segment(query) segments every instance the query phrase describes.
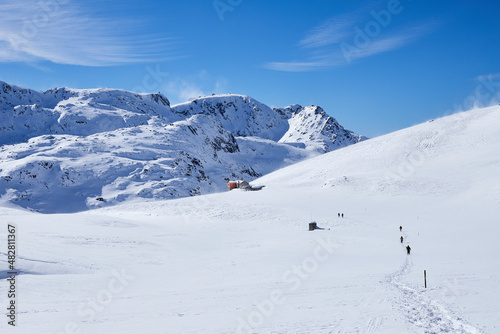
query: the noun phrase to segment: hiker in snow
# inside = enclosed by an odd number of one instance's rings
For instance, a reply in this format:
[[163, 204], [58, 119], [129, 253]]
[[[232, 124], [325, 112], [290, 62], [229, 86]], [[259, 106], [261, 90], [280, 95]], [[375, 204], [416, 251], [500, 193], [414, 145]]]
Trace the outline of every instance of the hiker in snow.
[[399, 227], [400, 231], [402, 231], [402, 226]]
[[402, 235], [400, 239], [401, 241], [402, 244], [404, 239]]
[[341, 217], [344, 218], [344, 214], [342, 213]]
[[411, 249], [411, 248], [408, 244], [406, 247], [407, 253], [409, 256]]
[[339, 219], [341, 215], [339, 212], [338, 215]]

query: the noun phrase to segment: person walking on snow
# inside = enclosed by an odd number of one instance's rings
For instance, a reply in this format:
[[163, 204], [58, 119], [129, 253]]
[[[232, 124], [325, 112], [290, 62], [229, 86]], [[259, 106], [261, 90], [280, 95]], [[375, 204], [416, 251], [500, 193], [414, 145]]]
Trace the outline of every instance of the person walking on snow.
[[407, 253], [409, 256], [411, 249], [411, 248], [408, 244], [406, 247]]
[[402, 231], [402, 226], [399, 227], [400, 231]]
[[404, 239], [402, 235], [400, 239], [401, 241], [402, 244]]

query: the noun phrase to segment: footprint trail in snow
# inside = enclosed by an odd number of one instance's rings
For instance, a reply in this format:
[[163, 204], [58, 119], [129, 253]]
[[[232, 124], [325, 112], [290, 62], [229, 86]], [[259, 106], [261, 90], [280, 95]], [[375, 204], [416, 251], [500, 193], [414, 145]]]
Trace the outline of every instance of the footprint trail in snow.
[[401, 269], [395, 273], [389, 275], [388, 280], [391, 286], [398, 290], [397, 302], [403, 311], [405, 316], [410, 323], [425, 329], [425, 333], [479, 334], [484, 332], [468, 324], [465, 320], [454, 314], [436, 300], [430, 300], [425, 297], [423, 293], [405, 284], [401, 281], [402, 277], [409, 272], [413, 264], [409, 255], [405, 263]]

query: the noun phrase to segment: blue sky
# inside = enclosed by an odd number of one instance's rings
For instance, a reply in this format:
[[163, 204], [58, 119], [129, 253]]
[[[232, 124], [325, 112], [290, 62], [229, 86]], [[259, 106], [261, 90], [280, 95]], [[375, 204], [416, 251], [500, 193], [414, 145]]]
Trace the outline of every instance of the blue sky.
[[22, 2], [6, 0], [0, 4], [0, 80], [39, 90], [65, 86], [75, 88], [109, 87], [144, 92], [162, 92], [175, 104], [193, 97], [215, 93], [236, 93], [248, 95], [271, 106], [284, 106], [292, 104], [319, 105], [346, 127], [361, 134], [373, 137], [477, 105], [497, 104], [500, 93], [500, 4], [495, 1], [421, 1], [417, 0], [351, 1], [310, 0], [306, 1], [222, 0], [144, 1], [114, 0], [27, 0]]

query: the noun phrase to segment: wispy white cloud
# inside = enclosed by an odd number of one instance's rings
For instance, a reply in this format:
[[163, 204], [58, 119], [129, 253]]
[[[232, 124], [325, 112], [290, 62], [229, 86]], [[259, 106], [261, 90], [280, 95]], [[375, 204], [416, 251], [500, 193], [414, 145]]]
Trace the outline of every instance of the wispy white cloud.
[[340, 49], [345, 60], [349, 63], [355, 60], [390, 51], [404, 46], [414, 41], [434, 28], [435, 24], [431, 23], [432, 24], [422, 25], [412, 28], [404, 29], [395, 34], [392, 34], [387, 37], [370, 39], [366, 45], [356, 45], [356, 43], [351, 43], [345, 42], [340, 44]]
[[305, 61], [273, 62], [267, 63], [265, 67], [273, 70], [291, 72], [305, 72], [322, 70], [334, 67], [346, 66], [356, 60], [382, 53], [399, 48], [410, 42], [418, 36], [410, 31], [406, 31], [395, 35], [370, 41], [368, 45], [361, 47], [356, 46], [354, 43], [346, 42], [341, 42], [337, 47], [332, 50], [324, 50], [324, 54]]
[[[291, 72], [305, 72], [316, 71], [334, 66], [334, 57], [323, 57], [314, 60], [306, 61], [301, 61], [279, 62], [270, 62], [265, 64], [265, 68], [278, 71]], [[338, 60], [338, 65], [341, 65], [341, 60]]]
[[357, 15], [351, 14], [345, 14], [328, 20], [324, 23], [315, 28], [305, 37], [299, 42], [299, 45], [308, 48], [316, 48], [338, 43], [350, 36], [349, 30], [353, 27], [353, 21], [354, 23]]
[[479, 108], [500, 104], [500, 73], [491, 73], [486, 75], [480, 75], [474, 78], [475, 83], [476, 85], [469, 95], [464, 98], [460, 103], [454, 104], [453, 108], [448, 109], [443, 115], [448, 115]]
[[182, 77], [170, 77], [163, 85], [162, 89], [173, 104], [185, 102], [190, 99], [208, 95], [214, 93], [216, 94], [227, 93], [226, 89], [227, 83], [226, 79], [222, 77], [215, 77], [205, 70], [203, 70], [195, 74]]
[[392, 18], [387, 22], [380, 23], [374, 16], [373, 6], [363, 8], [353, 12], [336, 16], [312, 29], [298, 44], [306, 53], [306, 59], [281, 62], [269, 62], [264, 65], [268, 69], [291, 72], [305, 72], [322, 70], [334, 67], [345, 66], [356, 60], [387, 52], [404, 46], [412, 42], [436, 28], [437, 22], [429, 22], [408, 28], [388, 29], [392, 23]]
[[176, 56], [174, 52], [175, 39], [141, 34], [138, 22], [126, 18], [108, 17], [92, 12], [92, 8], [85, 8], [69, 0], [26, 0], [21, 2], [17, 1], [10, 1], [0, 4], [0, 62], [25, 62], [30, 63], [42, 61], [50, 61], [55, 63], [90, 66], [106, 66], [138, 62], [167, 60]]

